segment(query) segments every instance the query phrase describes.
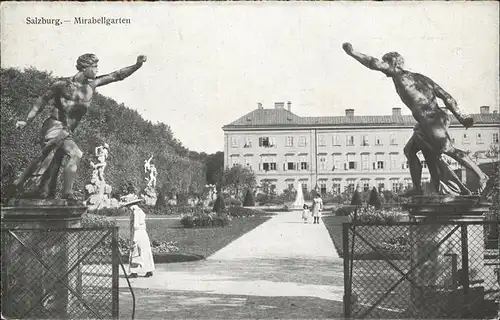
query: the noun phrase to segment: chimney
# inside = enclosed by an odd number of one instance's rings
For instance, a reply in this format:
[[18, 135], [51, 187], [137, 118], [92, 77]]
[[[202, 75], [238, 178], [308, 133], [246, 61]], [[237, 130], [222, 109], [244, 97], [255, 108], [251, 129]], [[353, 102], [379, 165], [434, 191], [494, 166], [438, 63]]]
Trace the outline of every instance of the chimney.
[[283, 102], [275, 102], [275, 109], [284, 109], [285, 103]]
[[354, 116], [354, 109], [345, 109], [345, 115], [348, 117]]
[[258, 109], [263, 109], [262, 103], [260, 102], [257, 103]]
[[392, 115], [395, 116], [401, 116], [401, 108], [397, 107], [393, 107], [395, 108], [392, 108]]
[[287, 104], [287, 109], [290, 113], [291, 111], [291, 103], [292, 105], [291, 101], [288, 101]]
[[480, 114], [489, 114], [489, 106], [481, 106], [480, 109]]

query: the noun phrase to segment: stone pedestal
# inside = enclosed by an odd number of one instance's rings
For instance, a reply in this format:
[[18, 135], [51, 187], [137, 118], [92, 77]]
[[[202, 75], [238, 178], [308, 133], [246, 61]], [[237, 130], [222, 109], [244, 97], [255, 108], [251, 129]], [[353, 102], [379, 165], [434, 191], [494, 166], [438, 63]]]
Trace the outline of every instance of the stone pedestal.
[[[410, 238], [412, 245], [412, 266], [416, 264], [427, 256], [430, 256], [411, 274], [412, 280], [418, 285], [411, 288], [412, 308], [420, 316], [425, 315], [436, 318], [454, 316], [461, 317], [475, 310], [480, 312], [484, 298], [484, 293], [486, 282], [494, 276], [493, 270], [484, 266], [484, 225], [479, 223], [484, 221], [484, 215], [489, 209], [492, 203], [482, 202], [478, 196], [418, 196], [412, 198], [412, 202], [404, 206], [410, 211], [410, 220], [420, 223], [411, 227]], [[473, 301], [467, 310], [461, 310], [460, 306], [464, 306]]]
[[[83, 206], [72, 206], [64, 200], [49, 199], [12, 199], [6, 206], [1, 208], [3, 219], [3, 229], [12, 231], [13, 235], [6, 233], [3, 238], [9, 242], [3, 245], [2, 266], [7, 270], [3, 283], [4, 292], [2, 293], [3, 307], [2, 314], [8, 318], [17, 318], [23, 315], [32, 318], [71, 318], [81, 309], [77, 304], [77, 298], [64, 284], [70, 287], [77, 293], [81, 290], [81, 271], [78, 267], [66, 274], [79, 258], [79, 233], [64, 231], [73, 228], [80, 228], [81, 216], [87, 208]], [[57, 281], [57, 276], [62, 278], [63, 284]]]

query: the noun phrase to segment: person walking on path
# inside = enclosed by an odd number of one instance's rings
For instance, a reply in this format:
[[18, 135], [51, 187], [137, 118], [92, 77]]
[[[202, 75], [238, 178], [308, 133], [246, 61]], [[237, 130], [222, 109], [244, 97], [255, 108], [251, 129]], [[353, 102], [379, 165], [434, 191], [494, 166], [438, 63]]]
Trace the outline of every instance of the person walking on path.
[[302, 219], [304, 223], [308, 223], [309, 217], [311, 213], [308, 206], [305, 203], [303, 206], [302, 217]]
[[313, 220], [313, 224], [319, 224], [319, 220], [321, 216], [321, 212], [323, 209], [323, 203], [321, 197], [319, 193], [316, 193], [316, 194], [313, 200], [312, 207], [311, 212], [312, 210]]
[[131, 245], [129, 257], [129, 271], [130, 273], [129, 278], [137, 278], [139, 273], [145, 274], [145, 277], [151, 277], [155, 269], [152, 251], [151, 249], [150, 240], [146, 230], [146, 216], [143, 210], [138, 205], [143, 199], [136, 199], [128, 202], [121, 206], [125, 207], [129, 207], [132, 211], [130, 218], [130, 229]]

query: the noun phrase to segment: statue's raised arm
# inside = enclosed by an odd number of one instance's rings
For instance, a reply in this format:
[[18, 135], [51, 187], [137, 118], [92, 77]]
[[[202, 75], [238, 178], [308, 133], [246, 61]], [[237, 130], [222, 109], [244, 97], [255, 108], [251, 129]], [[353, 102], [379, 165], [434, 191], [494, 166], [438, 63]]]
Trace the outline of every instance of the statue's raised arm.
[[380, 71], [387, 75], [391, 75], [392, 71], [390, 64], [385, 61], [361, 53], [354, 50], [352, 44], [348, 43], [344, 43], [342, 46], [344, 51], [349, 55], [366, 67], [372, 70]]
[[97, 77], [93, 80], [94, 87], [102, 86], [114, 82], [120, 81], [128, 77], [140, 68], [141, 68], [143, 64], [148, 59], [143, 55], [139, 55], [135, 64], [121, 69], [108, 74]]

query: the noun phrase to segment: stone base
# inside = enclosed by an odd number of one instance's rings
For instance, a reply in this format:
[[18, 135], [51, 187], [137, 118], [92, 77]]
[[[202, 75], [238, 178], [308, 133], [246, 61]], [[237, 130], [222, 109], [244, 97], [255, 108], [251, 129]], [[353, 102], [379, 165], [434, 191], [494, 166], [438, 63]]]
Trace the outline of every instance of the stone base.
[[84, 206], [74, 205], [73, 203], [63, 199], [10, 199], [6, 207], [1, 207], [1, 211], [3, 216], [3, 227], [8, 228], [76, 228], [80, 227], [81, 216], [88, 208]]
[[[33, 309], [31, 317], [38, 318], [46, 317], [53, 318], [74, 318], [73, 313], [79, 310], [75, 296], [59, 283], [55, 288], [56, 281], [52, 273], [62, 276], [64, 283], [79, 292], [82, 284], [81, 271], [79, 265], [71, 273], [66, 274], [79, 258], [79, 233], [64, 231], [66, 229], [79, 228], [82, 214], [88, 209], [83, 206], [76, 206], [64, 199], [11, 199], [6, 207], [1, 207], [2, 217], [2, 228], [7, 233], [4, 238], [8, 239], [9, 245], [5, 246], [2, 255], [2, 262], [6, 272], [7, 296], [2, 295], [3, 309], [3, 315], [9, 317]], [[42, 303], [38, 302], [43, 296], [47, 297]], [[26, 291], [31, 292], [29, 296], [24, 295]]]
[[[432, 248], [441, 243], [437, 250], [433, 251], [425, 263], [412, 274], [412, 280], [427, 291], [432, 296], [431, 292], [449, 292], [450, 298], [454, 296], [460, 286], [463, 266], [467, 265], [467, 271], [471, 292], [480, 292], [491, 289], [485, 279], [490, 280], [494, 275], [492, 269], [485, 265], [484, 252], [485, 248], [484, 237], [484, 225], [475, 222], [484, 222], [485, 213], [489, 211], [491, 204], [483, 200], [478, 196], [464, 196], [432, 195], [430, 196], [413, 196], [410, 203], [403, 205], [409, 211], [411, 220], [420, 223], [412, 227], [410, 234], [412, 246], [412, 265], [428, 254]], [[426, 305], [419, 290], [412, 288], [412, 304], [418, 308]], [[465, 243], [468, 248], [465, 262], [462, 253]], [[457, 226], [459, 226], [445, 242], [441, 241]], [[473, 283], [483, 283], [473, 290], [472, 289]], [[477, 303], [481, 304], [484, 297], [480, 297]], [[463, 239], [466, 231], [467, 238]], [[465, 222], [463, 226], [458, 225]], [[430, 316], [441, 316], [438, 314]]]

